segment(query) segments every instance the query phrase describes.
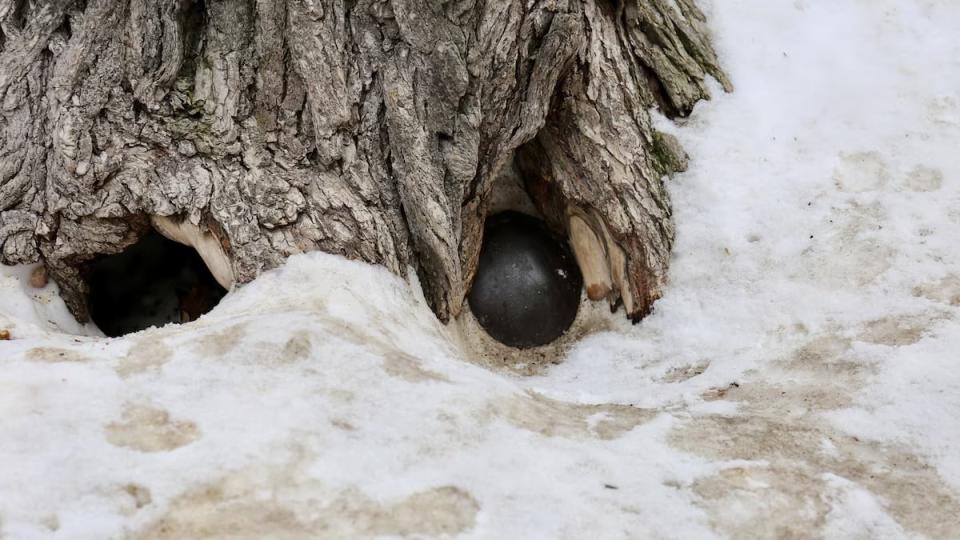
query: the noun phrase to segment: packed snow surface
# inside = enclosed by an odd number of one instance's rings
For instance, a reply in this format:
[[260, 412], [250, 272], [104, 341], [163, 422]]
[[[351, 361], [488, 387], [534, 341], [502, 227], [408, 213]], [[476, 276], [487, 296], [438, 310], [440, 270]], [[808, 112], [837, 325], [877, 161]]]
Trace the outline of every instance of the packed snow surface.
[[653, 314], [634, 327], [616, 319], [576, 342], [557, 364], [527, 375], [474, 363], [452, 328], [443, 327], [429, 311], [417, 287], [382, 270], [322, 254], [303, 255], [232, 294], [198, 322], [109, 339], [73, 322], [52, 290], [27, 286], [29, 268], [5, 268], [0, 276], [0, 323], [15, 339], [0, 342], [0, 536], [12, 538], [101, 538], [459, 536], [465, 538], [960, 537], [960, 4], [953, 0], [723, 0], [706, 7], [723, 62], [737, 89], [704, 104], [678, 125], [661, 118], [662, 129], [677, 135], [691, 156], [690, 170], [669, 180], [678, 232], [668, 288]]

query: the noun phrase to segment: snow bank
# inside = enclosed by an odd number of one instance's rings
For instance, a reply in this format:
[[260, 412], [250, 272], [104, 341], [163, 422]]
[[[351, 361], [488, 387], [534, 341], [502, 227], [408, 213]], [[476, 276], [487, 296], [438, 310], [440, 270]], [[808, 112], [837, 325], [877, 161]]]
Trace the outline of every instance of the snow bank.
[[682, 125], [660, 124], [678, 136], [692, 157], [690, 170], [670, 181], [678, 233], [669, 286], [655, 313], [633, 328], [619, 321], [578, 341], [561, 364], [528, 378], [470, 363], [451, 330], [436, 322], [416, 288], [378, 269], [320, 254], [301, 256], [228, 297], [202, 320], [106, 341], [71, 321], [50, 290], [33, 293], [23, 285], [29, 269], [5, 269], [0, 276], [0, 324], [13, 328], [16, 339], [0, 345], [0, 532], [12, 538], [194, 537], [334, 537], [458, 535], [467, 538], [586, 538], [795, 536], [956, 537], [960, 532], [960, 369], [960, 250], [956, 245], [960, 224], [960, 5], [950, 1], [848, 0], [834, 2], [725, 0], [708, 9], [720, 51], [737, 91], [703, 104]]

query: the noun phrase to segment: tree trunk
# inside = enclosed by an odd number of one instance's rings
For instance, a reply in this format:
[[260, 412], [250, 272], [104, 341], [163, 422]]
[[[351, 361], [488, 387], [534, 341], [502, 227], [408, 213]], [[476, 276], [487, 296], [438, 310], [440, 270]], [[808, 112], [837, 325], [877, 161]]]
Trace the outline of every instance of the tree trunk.
[[82, 264], [100, 255], [120, 252], [154, 227], [170, 238], [195, 246], [221, 284], [245, 283], [293, 254], [316, 249], [384, 265], [400, 275], [414, 267], [435, 312], [444, 321], [460, 312], [477, 263], [484, 219], [497, 192], [516, 173], [543, 216], [572, 242], [592, 299], [605, 298], [635, 318], [647, 313], [663, 287], [673, 235], [671, 212], [662, 177], [683, 167], [686, 158], [674, 139], [653, 130], [648, 110], [655, 106], [669, 116], [687, 115], [697, 100], [709, 97], [705, 79], [711, 75], [728, 88], [704, 29], [704, 15], [689, 0], [77, 0], [0, 0], [0, 261], [9, 264], [43, 261], [79, 320], [88, 318]]

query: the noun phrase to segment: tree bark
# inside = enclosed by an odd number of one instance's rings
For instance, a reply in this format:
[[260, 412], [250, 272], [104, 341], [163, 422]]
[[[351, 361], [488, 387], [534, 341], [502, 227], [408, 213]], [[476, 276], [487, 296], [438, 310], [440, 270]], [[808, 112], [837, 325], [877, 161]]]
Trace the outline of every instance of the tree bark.
[[635, 319], [647, 313], [663, 287], [673, 235], [670, 205], [662, 178], [684, 167], [685, 157], [675, 140], [654, 130], [648, 110], [655, 107], [670, 117], [687, 115], [697, 100], [709, 97], [706, 80], [710, 75], [730, 89], [704, 31], [704, 15], [689, 0], [77, 0], [0, 0], [0, 260], [7, 264], [44, 262], [78, 319], [88, 318], [82, 264], [96, 257], [123, 250], [152, 228], [197, 248], [222, 284], [243, 284], [297, 252], [320, 250], [383, 265], [400, 275], [414, 267], [436, 314], [444, 321], [460, 313], [477, 262], [483, 226], [499, 178], [519, 170], [527, 192], [550, 224], [571, 239], [592, 299], [605, 298]]

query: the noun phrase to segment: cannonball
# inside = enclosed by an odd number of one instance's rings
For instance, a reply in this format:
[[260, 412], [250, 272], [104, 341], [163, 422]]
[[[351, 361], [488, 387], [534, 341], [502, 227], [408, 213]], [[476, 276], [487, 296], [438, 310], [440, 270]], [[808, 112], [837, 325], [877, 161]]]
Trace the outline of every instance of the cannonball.
[[582, 278], [574, 256], [564, 241], [551, 234], [542, 220], [516, 212], [504, 212], [487, 218], [476, 275], [468, 297], [470, 309], [483, 329], [493, 338], [506, 345], [522, 349], [548, 344], [562, 335], [570, 326], [576, 317], [581, 297]]

